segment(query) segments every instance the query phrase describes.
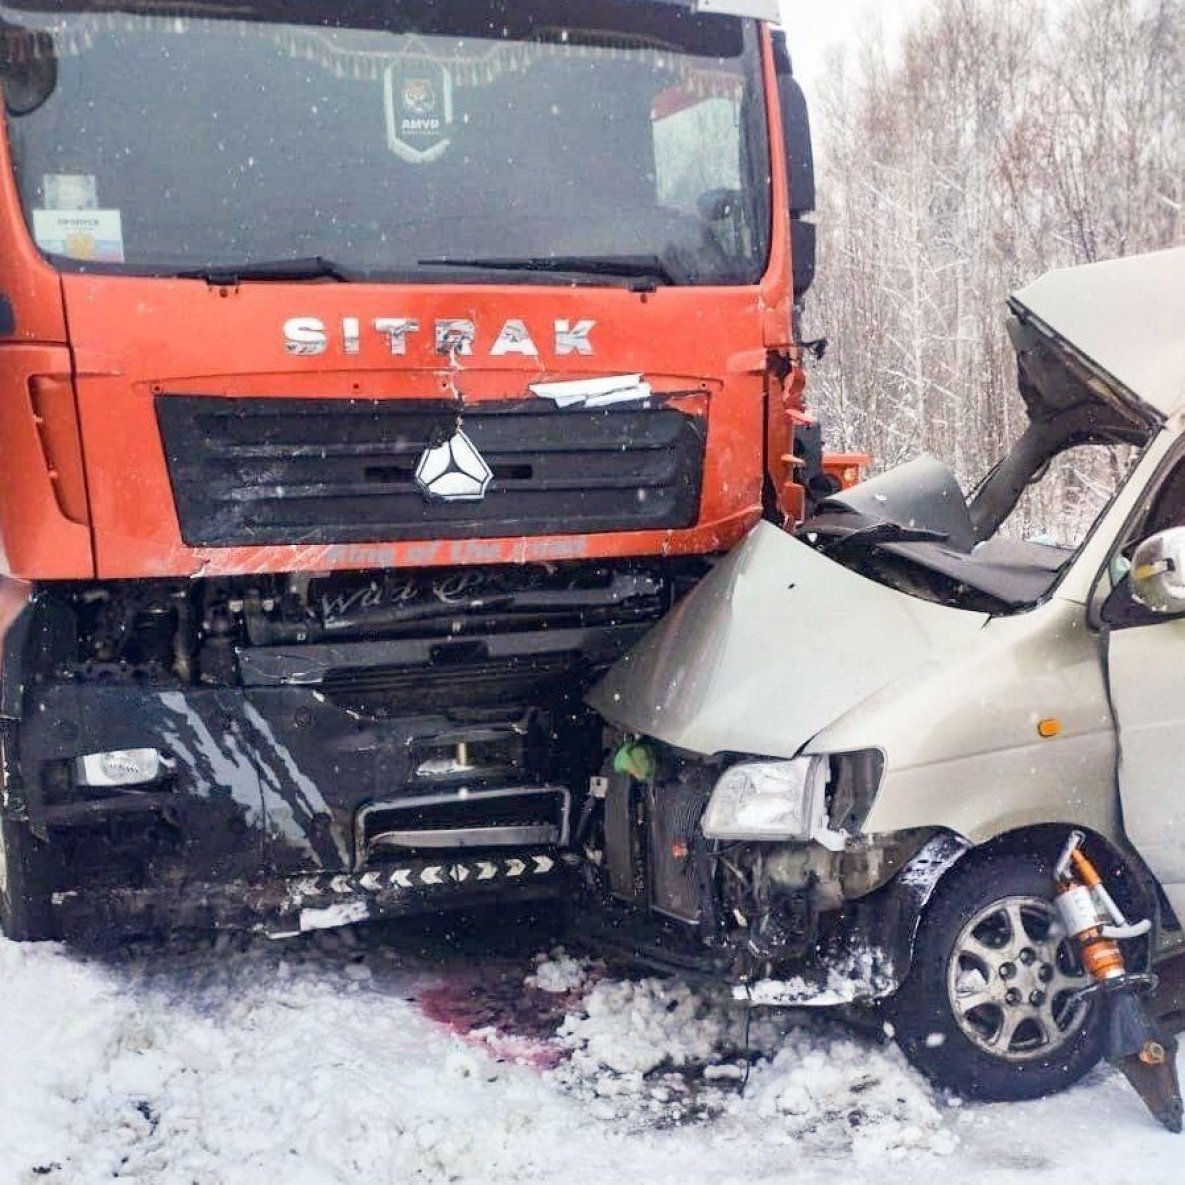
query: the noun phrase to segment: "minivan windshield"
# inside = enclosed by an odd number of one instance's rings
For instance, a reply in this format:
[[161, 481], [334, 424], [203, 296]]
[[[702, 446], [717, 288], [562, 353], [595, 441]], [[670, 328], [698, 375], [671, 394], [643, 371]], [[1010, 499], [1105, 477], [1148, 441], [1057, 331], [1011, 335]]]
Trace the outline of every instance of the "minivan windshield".
[[819, 516], [805, 523], [800, 532], [834, 558], [876, 580], [925, 599], [985, 612], [1011, 611], [1033, 605], [1046, 597], [1132, 472], [1141, 450], [1130, 443], [1098, 441], [1053, 451], [1038, 465], [1000, 522], [985, 530], [976, 528], [973, 509], [990, 485], [1006, 478], [1007, 456], [967, 499], [951, 469], [932, 458], [920, 458], [822, 503]]
[[[394, 278], [424, 282], [608, 283], [641, 276], [663, 284], [729, 285], [755, 283], [764, 271], [770, 240], [770, 166], [756, 21], [694, 13], [690, 6], [608, 0], [593, 7], [582, 1], [351, 4], [301, 2], [238, 5], [0, 4], [0, 77], [8, 94], [7, 124], [23, 207], [38, 247], [62, 268], [175, 274], [217, 269], [276, 278], [291, 261], [319, 261], [300, 278]], [[28, 101], [31, 56], [55, 58], [38, 102]]]

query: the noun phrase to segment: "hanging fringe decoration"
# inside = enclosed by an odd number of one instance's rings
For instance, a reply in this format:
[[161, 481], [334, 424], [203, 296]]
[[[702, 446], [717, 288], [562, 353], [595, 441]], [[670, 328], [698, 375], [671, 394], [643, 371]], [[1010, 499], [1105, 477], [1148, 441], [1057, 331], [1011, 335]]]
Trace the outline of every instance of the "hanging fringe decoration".
[[[391, 34], [391, 48], [374, 49], [374, 31], [270, 25], [229, 17], [216, 18], [220, 31], [235, 32], [245, 40], [266, 39], [293, 59], [313, 63], [336, 77], [378, 82], [390, 65], [446, 65], [458, 87], [479, 87], [492, 84], [505, 73], [522, 73], [544, 58], [614, 61], [641, 60], [698, 98], [737, 97], [743, 86], [738, 76], [724, 67], [704, 67], [671, 46], [597, 30], [542, 29], [529, 41], [490, 41], [474, 39], [448, 39], [453, 51], [445, 54], [419, 34]], [[93, 49], [97, 37], [127, 38], [138, 35], [185, 37], [212, 22], [211, 13], [236, 11], [230, 5], [219, 10], [209, 5], [161, 3], [152, 12], [63, 14], [39, 26], [52, 42], [32, 27], [6, 26], [0, 29], [0, 64], [16, 64], [48, 54], [50, 47], [58, 59], [78, 58]]]

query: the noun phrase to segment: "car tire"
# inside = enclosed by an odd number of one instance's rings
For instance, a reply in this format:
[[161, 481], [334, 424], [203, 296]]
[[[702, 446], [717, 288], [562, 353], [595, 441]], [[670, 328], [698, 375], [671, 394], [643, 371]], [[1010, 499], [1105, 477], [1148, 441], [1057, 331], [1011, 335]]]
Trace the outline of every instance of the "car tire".
[[1036, 855], [1001, 854], [962, 862], [941, 881], [920, 923], [910, 973], [887, 1009], [897, 1040], [911, 1062], [935, 1083], [970, 1098], [988, 1101], [1028, 1100], [1068, 1088], [1097, 1064], [1103, 1054], [1104, 1020], [1096, 1003], [1074, 999], [1074, 992], [1089, 984], [1071, 941], [1046, 931], [1056, 918], [1052, 867]]
[[0, 815], [0, 928], [4, 936], [14, 941], [40, 941], [56, 938], [56, 932], [49, 890], [48, 861], [42, 844], [32, 833], [28, 825]]

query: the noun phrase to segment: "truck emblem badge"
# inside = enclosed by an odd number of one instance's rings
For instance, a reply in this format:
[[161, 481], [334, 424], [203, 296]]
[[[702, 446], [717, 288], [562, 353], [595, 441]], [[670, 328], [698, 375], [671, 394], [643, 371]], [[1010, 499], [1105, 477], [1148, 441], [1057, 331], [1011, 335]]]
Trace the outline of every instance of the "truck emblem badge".
[[426, 79], [409, 79], [404, 82], [403, 95], [404, 109], [412, 116], [425, 117], [431, 116], [437, 107], [435, 90], [430, 81]]
[[421, 457], [414, 474], [417, 486], [427, 501], [454, 502], [483, 500], [493, 479], [493, 471], [463, 430], [457, 429], [451, 438], [438, 445], [428, 448]]

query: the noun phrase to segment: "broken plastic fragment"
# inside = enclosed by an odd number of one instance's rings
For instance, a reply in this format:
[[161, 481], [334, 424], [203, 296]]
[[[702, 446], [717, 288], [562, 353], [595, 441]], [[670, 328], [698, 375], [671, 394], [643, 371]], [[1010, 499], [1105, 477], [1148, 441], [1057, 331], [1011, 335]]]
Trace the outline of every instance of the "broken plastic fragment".
[[607, 407], [623, 403], [642, 402], [652, 397], [652, 389], [640, 374], [604, 378], [533, 384], [529, 389], [538, 397], [552, 400], [561, 409], [578, 407], [585, 408]]
[[614, 757], [614, 769], [617, 773], [626, 774], [639, 781], [649, 781], [655, 774], [655, 762], [651, 750], [646, 746], [638, 742], [628, 742], [619, 749]]

